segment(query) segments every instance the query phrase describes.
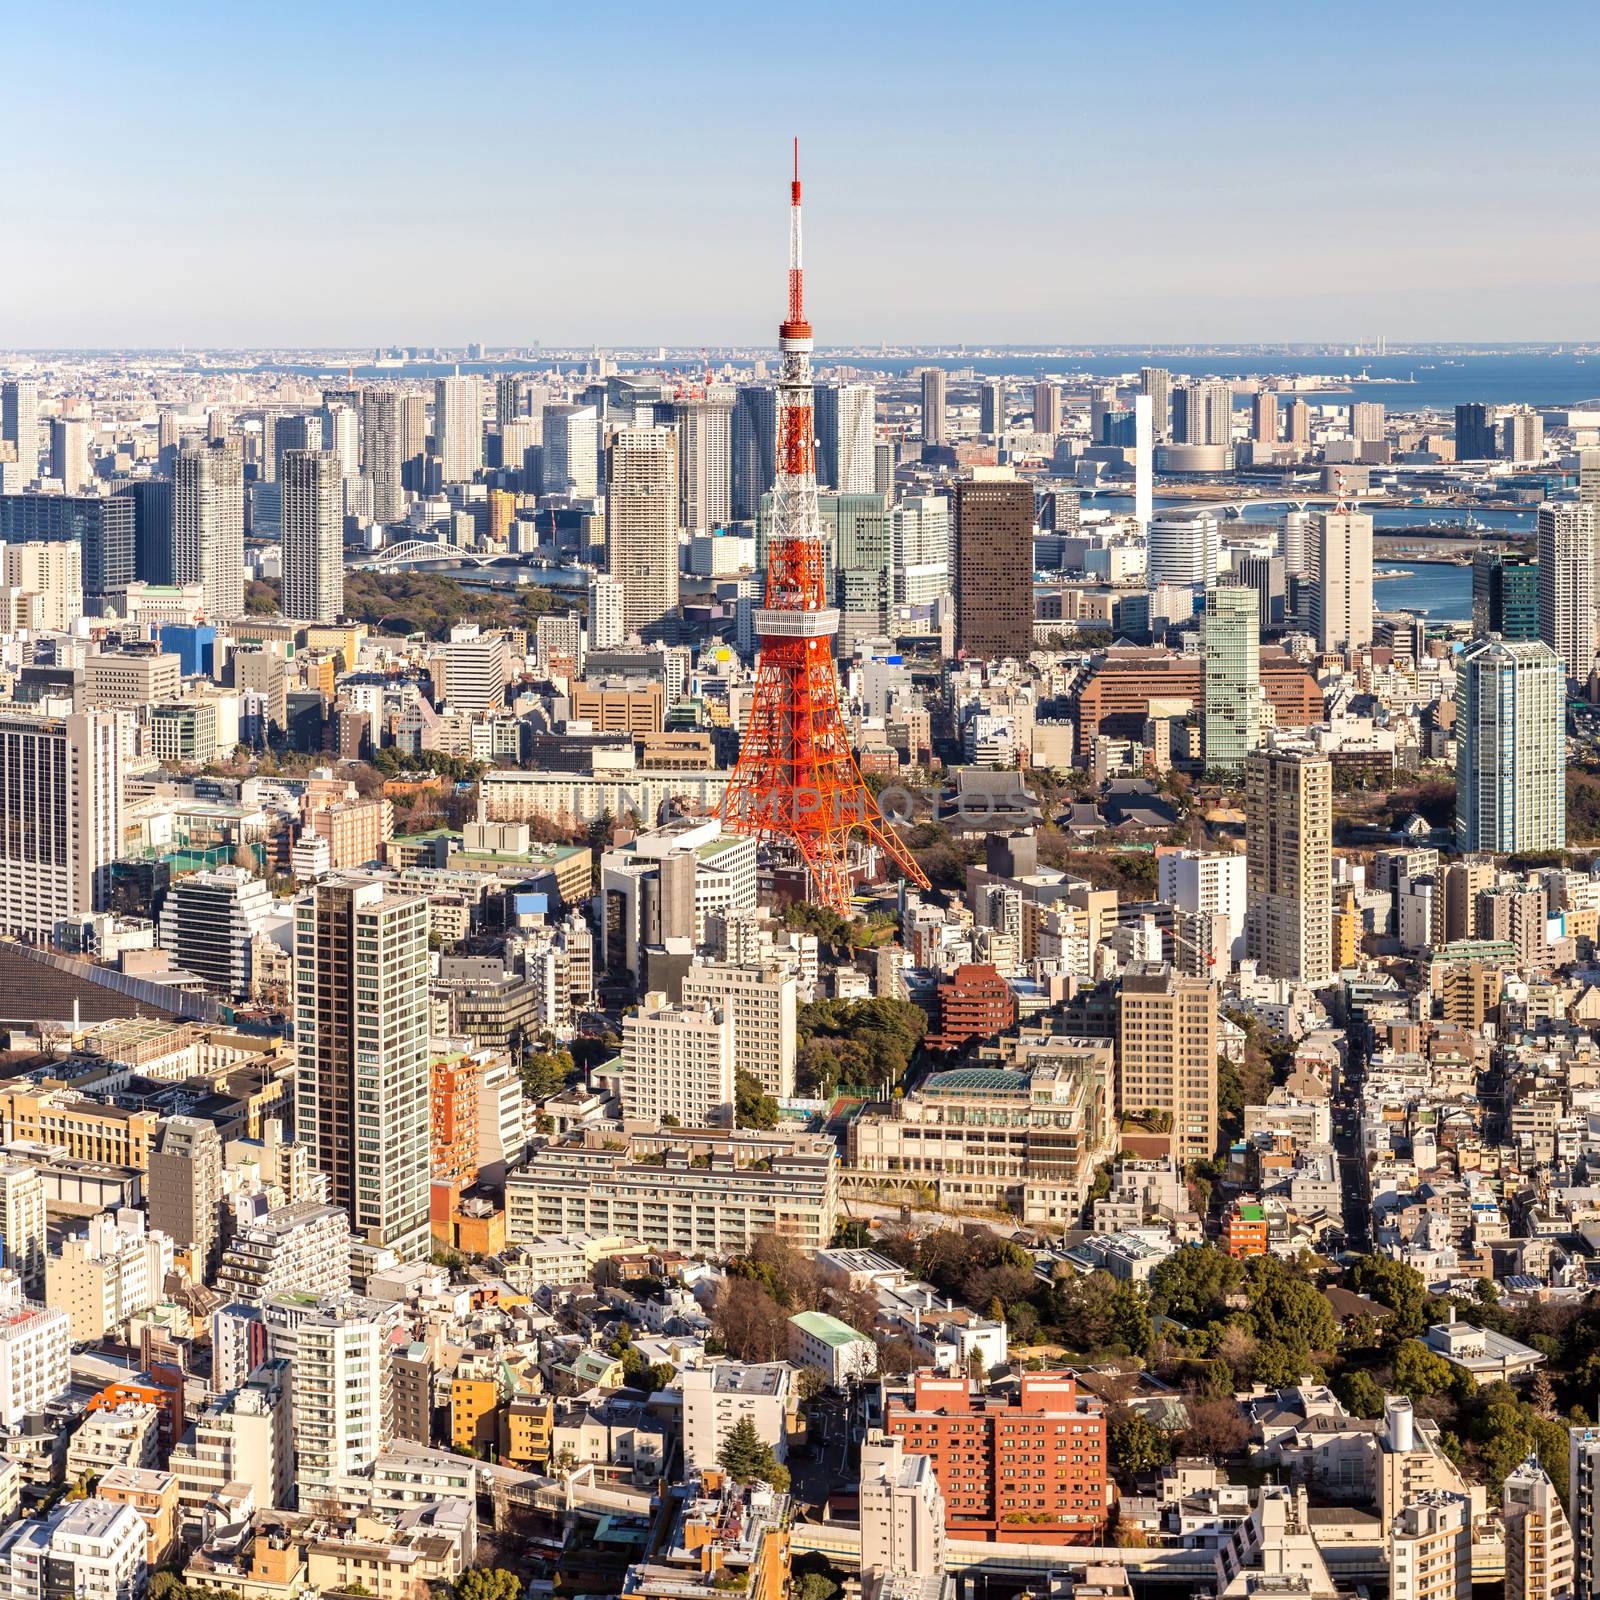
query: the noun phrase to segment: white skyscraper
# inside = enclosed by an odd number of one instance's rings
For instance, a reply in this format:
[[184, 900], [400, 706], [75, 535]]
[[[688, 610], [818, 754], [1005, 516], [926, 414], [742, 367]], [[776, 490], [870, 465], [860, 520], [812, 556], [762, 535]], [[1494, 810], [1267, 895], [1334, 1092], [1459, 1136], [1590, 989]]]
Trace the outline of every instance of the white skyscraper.
[[1455, 828], [1458, 848], [1465, 852], [1514, 853], [1566, 848], [1565, 797], [1565, 670], [1558, 656], [1542, 641], [1508, 642], [1493, 634], [1472, 644], [1458, 663], [1456, 685], [1457, 786]]
[[1310, 521], [1311, 513], [1303, 511], [1290, 511], [1285, 513], [1279, 528], [1278, 551], [1283, 557], [1286, 573], [1304, 573], [1310, 570], [1309, 552], [1311, 544]]
[[726, 525], [731, 513], [732, 406], [729, 402], [706, 399], [690, 399], [676, 402], [680, 487], [683, 525], [691, 531], [705, 533]]
[[244, 612], [244, 498], [241, 456], [228, 448], [208, 446], [181, 451], [174, 468], [173, 523], [176, 583], [202, 585], [205, 619], [212, 622], [232, 620]]
[[1135, 397], [1135, 519], [1141, 532], [1148, 537], [1153, 515], [1153, 476], [1154, 416], [1152, 395], [1141, 393]]
[[545, 494], [567, 494], [580, 499], [593, 499], [598, 493], [599, 422], [596, 408], [585, 405], [556, 405], [547, 407], [544, 412], [542, 487]]
[[333, 878], [323, 880], [296, 905], [295, 991], [298, 1064], [296, 1130], [317, 1168], [329, 1177], [329, 1200], [346, 1211], [358, 1236], [369, 1244], [393, 1246], [407, 1260], [427, 1254], [430, 1144], [428, 902], [391, 891], [383, 884]]
[[901, 1437], [870, 1432], [862, 1446], [859, 1490], [860, 1504], [861, 1572], [871, 1594], [875, 1581], [891, 1575], [937, 1579], [945, 1570], [945, 1503], [930, 1455], [906, 1451]]
[[76, 921], [108, 904], [110, 864], [122, 854], [123, 712], [92, 712], [50, 717], [16, 709], [0, 716], [0, 795], [6, 796], [12, 826], [0, 828], [0, 931], [49, 943], [57, 938], [62, 923]]
[[839, 494], [863, 494], [876, 492], [874, 455], [876, 392], [872, 385], [860, 383], [818, 384], [815, 391], [815, 418], [817, 434], [817, 475], [819, 488], [830, 489]]
[[620, 581], [609, 574], [596, 574], [590, 581], [588, 589], [588, 634], [587, 647], [590, 651], [615, 649], [626, 638], [623, 587]]
[[24, 1161], [10, 1160], [0, 1165], [0, 1267], [16, 1274], [27, 1298], [41, 1300], [45, 1293], [45, 1265], [47, 1250], [47, 1220], [44, 1181], [40, 1170]]
[[608, 572], [624, 586], [624, 625], [629, 632], [658, 633], [677, 615], [680, 559], [677, 439], [673, 430], [662, 426], [615, 429], [608, 437], [606, 476], [606, 544]]
[[1221, 544], [1218, 518], [1210, 512], [1196, 515], [1169, 515], [1153, 518], [1149, 526], [1147, 546], [1147, 574], [1150, 584], [1168, 583], [1188, 587], [1202, 587], [1214, 584], [1221, 569]]
[[[336, 451], [290, 451], [284, 453], [281, 466], [282, 545], [282, 610], [286, 617], [329, 624], [337, 620], [343, 609], [343, 507], [341, 463]], [[337, 414], [349, 414], [344, 407]]]
[[1312, 512], [1309, 556], [1312, 575], [1312, 627], [1321, 650], [1335, 652], [1359, 650], [1371, 645], [1373, 601], [1372, 548], [1372, 515], [1353, 511]]
[[367, 1472], [391, 1437], [393, 1423], [387, 1342], [400, 1322], [401, 1305], [348, 1294], [319, 1299], [301, 1293], [267, 1299], [262, 1308], [270, 1359], [290, 1362], [292, 1376], [289, 1388], [296, 1493], [301, 1511], [315, 1511], [337, 1498], [341, 1486]]
[[353, 478], [360, 476], [361, 415], [355, 406], [336, 401], [326, 405], [322, 413], [323, 427], [323, 447], [337, 458], [340, 476]]
[[1575, 503], [1549, 503], [1539, 506], [1537, 517], [1537, 553], [1540, 639], [1562, 660], [1568, 677], [1582, 682], [1588, 677], [1595, 652], [1596, 628], [1596, 530], [1600, 507], [1582, 499]]
[[950, 499], [944, 495], [907, 496], [890, 510], [890, 532], [892, 551], [894, 604], [910, 606], [931, 606], [950, 589]]
[[482, 379], [475, 375], [457, 376], [436, 379], [434, 424], [435, 452], [440, 461], [443, 482], [470, 482], [483, 466], [483, 398]]

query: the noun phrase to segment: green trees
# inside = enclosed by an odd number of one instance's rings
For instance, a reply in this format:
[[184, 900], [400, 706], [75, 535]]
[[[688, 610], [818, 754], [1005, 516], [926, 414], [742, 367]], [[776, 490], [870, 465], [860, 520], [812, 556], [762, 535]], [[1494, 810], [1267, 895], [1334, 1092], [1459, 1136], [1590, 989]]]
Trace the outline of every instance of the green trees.
[[1414, 1401], [1450, 1391], [1454, 1378], [1454, 1369], [1446, 1361], [1417, 1339], [1407, 1339], [1397, 1348], [1394, 1364], [1394, 1386]]
[[1224, 1312], [1223, 1299], [1239, 1289], [1243, 1281], [1243, 1271], [1239, 1262], [1220, 1251], [1207, 1246], [1180, 1248], [1157, 1268], [1150, 1281], [1150, 1304], [1154, 1311], [1184, 1323], [1209, 1321]]
[[514, 1573], [502, 1568], [475, 1568], [463, 1572], [453, 1586], [454, 1600], [519, 1600], [523, 1593], [523, 1585]]
[[797, 1080], [802, 1093], [828, 1099], [843, 1088], [869, 1093], [902, 1079], [926, 1030], [927, 1018], [920, 1008], [908, 1002], [885, 999], [861, 1001], [824, 1001], [801, 1006], [797, 1019]]
[[542, 1101], [560, 1092], [576, 1074], [576, 1066], [570, 1053], [564, 1050], [558, 1052], [536, 1051], [524, 1057], [520, 1067], [520, 1073], [524, 1094], [536, 1101]]
[[740, 1419], [729, 1432], [718, 1452], [718, 1463], [737, 1484], [746, 1485], [758, 1479], [781, 1491], [788, 1491], [790, 1473], [776, 1459], [772, 1447], [761, 1439], [752, 1420], [746, 1417]]
[[736, 1124], [742, 1128], [771, 1129], [776, 1127], [779, 1119], [779, 1108], [776, 1099], [765, 1092], [759, 1080], [750, 1072], [740, 1071], [736, 1073]]
[[1425, 1280], [1414, 1268], [1385, 1256], [1367, 1255], [1357, 1259], [1349, 1271], [1349, 1287], [1388, 1307], [1394, 1313], [1390, 1328], [1395, 1337], [1402, 1339], [1413, 1338], [1425, 1330], [1427, 1298]]
[[1341, 1376], [1337, 1388], [1339, 1398], [1350, 1414], [1363, 1419], [1374, 1419], [1382, 1417], [1385, 1397], [1383, 1390], [1369, 1373], [1360, 1370], [1347, 1372]]
[[1172, 1456], [1171, 1445], [1166, 1435], [1143, 1416], [1135, 1412], [1127, 1411], [1114, 1415], [1110, 1423], [1109, 1440], [1112, 1466], [1117, 1473], [1127, 1476], [1135, 1476], [1152, 1471], [1170, 1461]]

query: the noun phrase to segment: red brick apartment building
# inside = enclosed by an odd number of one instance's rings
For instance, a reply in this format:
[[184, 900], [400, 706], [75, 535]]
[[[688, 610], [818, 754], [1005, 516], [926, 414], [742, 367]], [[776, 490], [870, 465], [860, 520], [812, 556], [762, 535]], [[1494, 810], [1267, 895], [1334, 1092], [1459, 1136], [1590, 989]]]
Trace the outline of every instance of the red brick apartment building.
[[924, 1040], [928, 1048], [947, 1051], [958, 1050], [969, 1042], [996, 1037], [1010, 1030], [1017, 1021], [1017, 997], [992, 964], [963, 964], [939, 984], [936, 995], [939, 1026]]
[[1082, 1392], [1072, 1372], [1023, 1374], [1019, 1389], [982, 1391], [965, 1378], [924, 1373], [916, 1377], [913, 1391], [892, 1396], [886, 1408], [885, 1431], [902, 1437], [906, 1451], [929, 1455], [946, 1503], [946, 1537], [971, 1541], [1093, 1545], [1101, 1542], [1112, 1508], [1105, 1413], [1099, 1399]]

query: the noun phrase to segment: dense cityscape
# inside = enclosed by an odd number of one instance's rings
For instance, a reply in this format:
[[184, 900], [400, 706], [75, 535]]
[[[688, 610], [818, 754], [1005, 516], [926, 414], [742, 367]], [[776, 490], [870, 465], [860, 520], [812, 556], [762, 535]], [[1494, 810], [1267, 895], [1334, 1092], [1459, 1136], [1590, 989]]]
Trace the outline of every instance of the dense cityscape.
[[1236, 341], [865, 342], [824, 322], [853, 268], [833, 232], [812, 294], [801, 216], [831, 203], [778, 130], [771, 174], [770, 342], [589, 341], [40, 348], [0, 321], [0, 681], [0, 1596], [12, 1600], [1462, 1600], [1600, 1600], [1600, 1169], [1600, 341], [1390, 336]]

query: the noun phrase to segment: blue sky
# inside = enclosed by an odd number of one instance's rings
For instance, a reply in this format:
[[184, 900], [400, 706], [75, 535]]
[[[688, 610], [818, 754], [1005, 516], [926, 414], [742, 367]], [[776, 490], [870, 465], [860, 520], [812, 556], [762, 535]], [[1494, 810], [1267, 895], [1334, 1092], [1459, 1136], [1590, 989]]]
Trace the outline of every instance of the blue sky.
[[799, 133], [806, 181], [808, 298], [820, 341], [1071, 341], [1600, 337], [1600, 123], [1592, 116], [1600, 5], [1302, 3], [915, 5], [614, 5], [172, 4], [5, 7], [7, 236], [0, 254], [0, 345], [751, 342], [769, 337], [782, 305], [788, 139]]

